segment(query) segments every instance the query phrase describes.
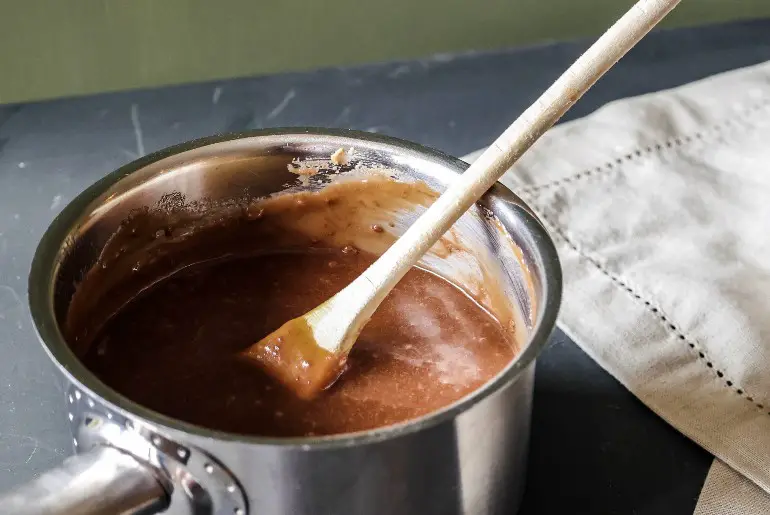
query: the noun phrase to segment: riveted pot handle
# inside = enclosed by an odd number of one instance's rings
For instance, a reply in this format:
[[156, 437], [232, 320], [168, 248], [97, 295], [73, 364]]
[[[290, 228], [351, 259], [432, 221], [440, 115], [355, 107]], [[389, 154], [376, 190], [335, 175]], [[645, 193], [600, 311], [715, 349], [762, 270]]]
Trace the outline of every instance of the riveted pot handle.
[[153, 468], [142, 463], [130, 455], [112, 447], [99, 445], [85, 453], [69, 457], [58, 467], [44, 473], [36, 479], [0, 496], [0, 513], [7, 515], [144, 515], [157, 513], [166, 509], [169, 503], [168, 495], [157, 477]]

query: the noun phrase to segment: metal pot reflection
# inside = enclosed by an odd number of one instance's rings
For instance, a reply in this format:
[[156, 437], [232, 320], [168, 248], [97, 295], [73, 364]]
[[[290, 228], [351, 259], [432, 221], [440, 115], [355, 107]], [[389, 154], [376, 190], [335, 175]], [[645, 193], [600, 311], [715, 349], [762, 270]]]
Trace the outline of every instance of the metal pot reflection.
[[[188, 199], [224, 200], [245, 195], [260, 197], [284, 190], [293, 177], [285, 168], [294, 159], [326, 158], [339, 148], [355, 147], [358, 158], [423, 182], [441, 192], [468, 164], [413, 143], [366, 133], [320, 129], [284, 129], [208, 138], [166, 149], [129, 164], [90, 187], [62, 211], [42, 238], [33, 262], [29, 283], [30, 306], [40, 341], [67, 381], [67, 402], [76, 455], [34, 481], [0, 497], [1, 513], [101, 514], [134, 513], [277, 515], [361, 514], [480, 515], [515, 512], [524, 488], [535, 360], [554, 327], [561, 296], [561, 274], [556, 251], [546, 231], [522, 201], [503, 186], [496, 184], [454, 229], [477, 243], [480, 259], [495, 265], [512, 305], [521, 313], [525, 340], [514, 362], [485, 386], [443, 410], [406, 423], [355, 434], [301, 438], [261, 438], [214, 431], [157, 414], [111, 390], [82, 365], [64, 339], [60, 330], [77, 282], [96, 261], [103, 246], [132, 209], [155, 205], [165, 194], [180, 193]], [[427, 256], [427, 267], [440, 269], [442, 260]], [[493, 221], [505, 231], [488, 230]]]

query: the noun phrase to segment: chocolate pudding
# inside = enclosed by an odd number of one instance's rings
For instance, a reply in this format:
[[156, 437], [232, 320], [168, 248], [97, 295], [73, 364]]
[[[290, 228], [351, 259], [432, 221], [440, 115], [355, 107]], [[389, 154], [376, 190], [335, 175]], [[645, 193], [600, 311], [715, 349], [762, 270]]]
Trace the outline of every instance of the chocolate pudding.
[[[470, 280], [472, 294], [427, 269], [412, 268], [386, 299], [362, 333], [338, 382], [312, 400], [301, 400], [242, 355], [243, 351], [290, 319], [300, 316], [334, 295], [368, 267], [380, 252], [395, 239], [395, 213], [429, 205], [437, 195], [421, 183], [407, 184], [376, 177], [367, 180], [333, 184], [318, 191], [286, 194], [243, 204], [228, 205], [219, 210], [168, 207], [134, 212], [104, 246], [98, 261], [79, 284], [66, 316], [65, 335], [85, 365], [109, 386], [130, 399], [160, 413], [201, 426], [234, 433], [269, 436], [307, 436], [356, 432], [403, 422], [442, 408], [478, 389], [508, 365], [517, 353], [516, 327], [506, 308], [508, 302], [491, 281]], [[450, 233], [431, 251], [434, 259], [459, 259], [468, 254], [461, 241]], [[471, 265], [472, 277], [486, 277], [484, 271]]]

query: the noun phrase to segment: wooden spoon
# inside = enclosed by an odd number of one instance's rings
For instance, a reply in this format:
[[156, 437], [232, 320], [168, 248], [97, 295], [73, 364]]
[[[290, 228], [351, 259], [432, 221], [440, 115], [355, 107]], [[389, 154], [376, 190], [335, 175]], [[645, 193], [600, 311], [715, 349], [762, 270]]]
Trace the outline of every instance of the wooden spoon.
[[304, 315], [290, 321], [246, 350], [242, 355], [253, 360], [302, 398], [310, 399], [335, 382], [343, 370], [347, 356], [362, 330], [380, 304], [402, 277], [440, 238], [515, 162], [548, 129], [611, 67], [665, 16], [681, 0], [640, 0], [604, 34], [515, 121], [488, 148], [384, 254], [348, 286], [325, 302]]

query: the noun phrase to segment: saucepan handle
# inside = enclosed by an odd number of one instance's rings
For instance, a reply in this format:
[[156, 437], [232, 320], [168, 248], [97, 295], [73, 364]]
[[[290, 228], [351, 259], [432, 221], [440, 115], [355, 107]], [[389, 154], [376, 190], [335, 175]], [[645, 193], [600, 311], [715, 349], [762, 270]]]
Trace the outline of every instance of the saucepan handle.
[[112, 447], [99, 445], [84, 453], [68, 458], [58, 467], [43, 474], [36, 479], [0, 496], [0, 512], [4, 515], [105, 515], [153, 514], [165, 510], [169, 503], [169, 497], [152, 467], [142, 463], [130, 455]]

